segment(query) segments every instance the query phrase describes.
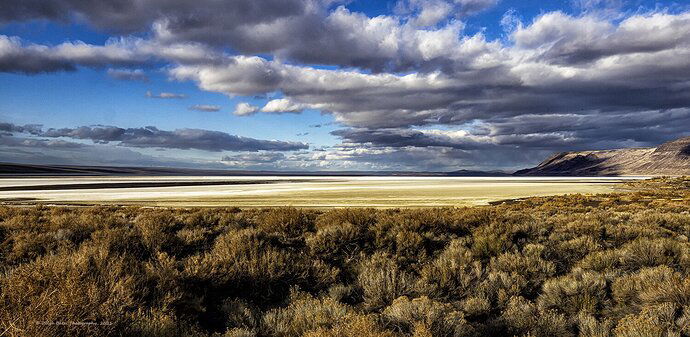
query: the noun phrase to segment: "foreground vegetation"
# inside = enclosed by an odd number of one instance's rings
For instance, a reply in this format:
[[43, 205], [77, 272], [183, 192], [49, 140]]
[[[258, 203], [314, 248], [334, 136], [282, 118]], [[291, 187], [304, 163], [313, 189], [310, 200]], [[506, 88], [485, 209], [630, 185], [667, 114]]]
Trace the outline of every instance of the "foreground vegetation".
[[366, 209], [337, 209], [323, 212], [290, 208], [247, 210], [233, 209], [166, 209], [123, 207], [66, 207], [0, 208], [0, 335], [15, 336], [311, 336], [578, 336], [690, 336], [690, 179], [659, 179], [631, 185], [636, 192], [588, 196], [576, 195], [535, 198], [485, 207], [382, 210]]

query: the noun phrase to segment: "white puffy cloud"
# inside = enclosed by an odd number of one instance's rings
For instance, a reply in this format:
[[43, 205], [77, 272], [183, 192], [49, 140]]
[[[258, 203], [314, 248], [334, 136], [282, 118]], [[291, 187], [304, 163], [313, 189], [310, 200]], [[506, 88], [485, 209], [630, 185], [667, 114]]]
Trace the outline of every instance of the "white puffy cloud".
[[274, 99], [266, 103], [266, 104], [261, 110], [262, 112], [279, 114], [282, 113], [299, 113], [306, 108], [306, 105], [296, 103], [288, 99], [282, 98], [284, 99]]
[[259, 109], [257, 106], [254, 106], [250, 104], [242, 102], [237, 104], [234, 111], [233, 112], [234, 115], [241, 116], [247, 116], [255, 114]]
[[224, 165], [235, 168], [264, 169], [274, 169], [278, 166], [280, 162], [286, 158], [286, 155], [280, 152], [256, 152], [252, 153], [242, 153], [229, 156], [225, 156], [220, 160]]

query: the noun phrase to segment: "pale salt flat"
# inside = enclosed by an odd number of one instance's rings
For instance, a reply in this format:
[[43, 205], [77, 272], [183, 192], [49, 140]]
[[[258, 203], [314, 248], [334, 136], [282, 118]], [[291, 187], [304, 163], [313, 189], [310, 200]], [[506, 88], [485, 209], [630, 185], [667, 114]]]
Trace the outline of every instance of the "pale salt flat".
[[[308, 177], [246, 176], [214, 177], [72, 177], [0, 178], [0, 187], [108, 183], [177, 182], [198, 182], [225, 181], [239, 183], [231, 185], [158, 187], [143, 187], [9, 191], [0, 191], [0, 201], [29, 200], [54, 204], [108, 204], [164, 206], [229, 206], [252, 207], [281, 206], [314, 207], [343, 207], [348, 206], [395, 207], [458, 206], [486, 204], [493, 201], [528, 197], [578, 193], [586, 194], [615, 192], [623, 181], [642, 177], [416, 177], [350, 177], [330, 176]], [[244, 182], [264, 182], [260, 184], [241, 184]]]

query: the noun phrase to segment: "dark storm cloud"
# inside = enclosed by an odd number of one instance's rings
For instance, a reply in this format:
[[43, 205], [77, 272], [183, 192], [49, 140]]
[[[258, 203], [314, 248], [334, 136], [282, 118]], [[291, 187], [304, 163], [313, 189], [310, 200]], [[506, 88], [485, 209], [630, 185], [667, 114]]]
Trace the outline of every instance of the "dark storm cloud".
[[67, 71], [72, 71], [76, 69], [73, 63], [46, 54], [44, 48], [36, 47], [25, 47], [21, 46], [20, 40], [16, 38], [10, 38], [0, 34], [0, 72], [35, 74], [44, 72]]
[[65, 149], [75, 149], [83, 147], [84, 145], [79, 143], [61, 140], [47, 139], [35, 139], [22, 137], [4, 136], [0, 136], [0, 146], [9, 147], [24, 147], [28, 148]]
[[419, 148], [438, 147], [452, 149], [472, 151], [480, 150], [487, 151], [494, 151], [499, 148], [528, 149], [552, 149], [571, 148], [580, 144], [584, 139], [572, 134], [543, 132], [537, 133], [484, 136], [462, 131], [429, 130], [391, 129], [380, 129], [376, 130], [366, 129], [345, 129], [332, 132], [332, 134], [339, 137], [349, 144], [368, 144], [382, 148]]
[[37, 124], [17, 125], [10, 123], [0, 122], [0, 133], [8, 134], [19, 133], [25, 133], [32, 134], [36, 135], [41, 133], [42, 125]]
[[[261, 94], [276, 91], [284, 93], [287, 100], [303, 108], [319, 109], [332, 114], [339, 123], [359, 128], [335, 133], [346, 141], [359, 144], [368, 143], [398, 148], [438, 146], [462, 149], [479, 144], [553, 150], [634, 146], [651, 146], [687, 133], [681, 126], [689, 122], [683, 112], [690, 104], [690, 25], [685, 24], [690, 18], [690, 13], [671, 14], [657, 13], [635, 15], [616, 23], [597, 18], [577, 18], [558, 13], [549, 13], [537, 18], [532, 24], [518, 27], [512, 36], [515, 45], [503, 45], [486, 41], [480, 36], [463, 39], [445, 38], [441, 31], [430, 31], [422, 42], [429, 46], [439, 42], [444, 48], [426, 50], [432, 63], [444, 58], [451, 63], [440, 72], [418, 72], [405, 75], [317, 69], [305, 66], [287, 65], [254, 57], [240, 57], [225, 65], [176, 67], [172, 71], [173, 76], [197, 81], [201, 89], [231, 94]], [[470, 136], [483, 136], [483, 140], [450, 138], [446, 135], [423, 133], [413, 127], [443, 125], [471, 130]], [[589, 53], [593, 45], [603, 50], [606, 45], [612, 46], [609, 53]], [[584, 52], [588, 57], [575, 57]]]
[[[52, 46], [30, 43], [19, 38], [0, 35], [0, 72], [24, 73], [29, 74], [63, 71], [73, 71], [81, 67], [99, 68], [110, 67], [150, 67], [157, 61], [162, 61], [183, 64], [213, 64], [218, 61], [222, 54], [214, 51], [207, 47], [194, 42], [184, 43], [162, 44], [156, 41], [133, 37], [123, 38], [111, 38], [102, 45], [88, 44], [80, 41], [66, 42]], [[143, 79], [143, 70], [133, 70], [119, 69], [108, 72], [112, 77], [122, 79]]]
[[156, 20], [165, 19], [172, 21], [175, 26], [189, 30], [198, 29], [208, 23], [219, 23], [221, 18], [225, 18], [228, 28], [248, 24], [255, 24], [271, 22], [280, 18], [298, 15], [304, 12], [311, 1], [293, 0], [264, 0], [260, 1], [248, 0], [223, 1], [207, 0], [194, 1], [182, 0], [147, 0], [143, 1], [127, 0], [103, 0], [95, 1], [73, 0], [14, 0], [0, 2], [0, 20], [7, 22], [12, 21], [22, 21], [34, 19], [45, 19], [66, 22], [75, 20], [75, 17], [83, 18], [93, 26], [115, 32], [133, 32], [145, 30]]
[[42, 138], [66, 138], [88, 140], [100, 144], [107, 144], [113, 142], [123, 146], [145, 148], [194, 149], [214, 152], [227, 151], [291, 151], [308, 149], [308, 145], [303, 143], [272, 140], [263, 140], [227, 134], [223, 132], [199, 129], [179, 129], [172, 131], [161, 130], [153, 126], [138, 128], [121, 128], [113, 126], [85, 126], [74, 128], [50, 128], [45, 130], [39, 125], [26, 125], [22, 126], [4, 122], [0, 122], [0, 135], [5, 145], [52, 147], [78, 147], [84, 144], [68, 142], [63, 140], [13, 137], [14, 133], [25, 134]]
[[76, 143], [62, 140], [48, 139], [37, 139], [0, 137], [0, 156], [4, 161], [16, 163], [39, 164], [101, 165], [121, 165], [141, 167], [145, 166], [188, 167], [211, 167], [222, 168], [222, 165], [216, 165], [212, 162], [197, 162], [189, 159], [183, 160], [143, 154], [125, 147], [120, 147], [101, 145], [92, 145]]
[[100, 68], [111, 65], [122, 66], [140, 65], [146, 62], [151, 56], [136, 50], [130, 50], [131, 46], [126, 46], [116, 42], [100, 46], [89, 45], [79, 42], [74, 43], [68, 42], [52, 47], [34, 44], [28, 44], [18, 38], [0, 35], [0, 72], [32, 74], [61, 71], [74, 71], [80, 66]]
[[83, 126], [82, 127], [74, 128], [49, 129], [41, 133], [42, 136], [49, 137], [67, 137], [77, 139], [87, 139], [99, 143], [106, 143], [114, 141], [121, 141], [124, 139], [127, 129], [109, 126], [99, 126], [95, 127]]
[[[76, 18], [82, 18], [95, 27], [115, 32], [145, 32], [152, 27], [155, 39], [163, 44], [197, 42], [224, 48], [228, 47], [245, 54], [269, 53], [298, 62], [361, 67], [377, 71], [414, 69], [420, 67], [434, 69], [438, 67], [432, 64], [449, 64], [447, 57], [429, 59], [419, 47], [420, 34], [412, 23], [406, 23], [406, 17], [384, 16], [372, 19], [363, 14], [351, 12], [344, 7], [333, 7], [348, 1], [326, 0], [269, 0], [259, 1], [249, 0], [223, 1], [205, 0], [192, 2], [184, 0], [171, 1], [161, 0], [130, 1], [126, 0], [98, 1], [87, 2], [75, 0], [48, 0], [34, 1], [20, 0], [0, 3], [0, 19], [7, 21], [17, 21], [40, 18], [62, 21], [72, 21]], [[474, 10], [496, 1], [484, 0], [458, 0], [453, 3], [461, 9]], [[436, 30], [445, 38], [456, 39], [463, 25], [453, 25]]]
[[49, 129], [40, 134], [45, 137], [65, 137], [77, 139], [87, 139], [99, 143], [119, 142], [119, 145], [131, 147], [148, 148], [193, 149], [216, 152], [225, 151], [258, 151], [262, 150], [273, 151], [289, 151], [307, 149], [309, 145], [302, 143], [271, 140], [262, 140], [232, 135], [223, 132], [198, 129], [179, 129], [172, 131], [159, 130], [158, 128], [151, 126], [140, 128], [121, 128], [109, 126], [98, 126], [92, 127], [84, 126], [77, 128]]
[[[543, 133], [565, 132], [583, 134], [593, 137], [600, 138], [617, 137], [617, 132], [629, 132], [625, 130], [656, 129], [661, 132], [646, 132], [638, 137], [643, 137], [650, 142], [660, 142], [667, 139], [665, 134], [676, 134], [687, 129], [686, 125], [690, 125], [690, 109], [683, 108], [681, 109], [657, 110], [600, 115], [577, 115], [573, 114], [563, 115], [526, 115], [510, 118], [494, 119], [483, 126], [483, 134], [493, 136], [530, 133], [536, 130]], [[601, 134], [591, 134], [597, 132]]]
[[470, 137], [454, 136], [442, 133], [433, 133], [416, 130], [402, 129], [379, 129], [375, 130], [365, 129], [343, 129], [330, 132], [331, 134], [339, 137], [345, 141], [351, 143], [369, 143], [381, 147], [391, 147], [395, 148], [406, 147], [446, 147], [460, 149], [471, 149], [486, 148], [488, 144], [484, 144]]

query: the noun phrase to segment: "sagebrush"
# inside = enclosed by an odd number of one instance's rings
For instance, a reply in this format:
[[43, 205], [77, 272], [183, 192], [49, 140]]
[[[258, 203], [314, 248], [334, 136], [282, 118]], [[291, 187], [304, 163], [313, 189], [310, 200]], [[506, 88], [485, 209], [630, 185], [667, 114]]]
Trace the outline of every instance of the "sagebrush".
[[262, 209], [210, 208], [174, 209], [125, 207], [0, 207], [0, 335], [29, 336], [463, 336], [690, 336], [690, 179], [653, 179], [631, 184], [632, 192], [593, 196], [573, 195], [535, 198], [489, 206], [464, 208], [303, 210], [292, 208]]

